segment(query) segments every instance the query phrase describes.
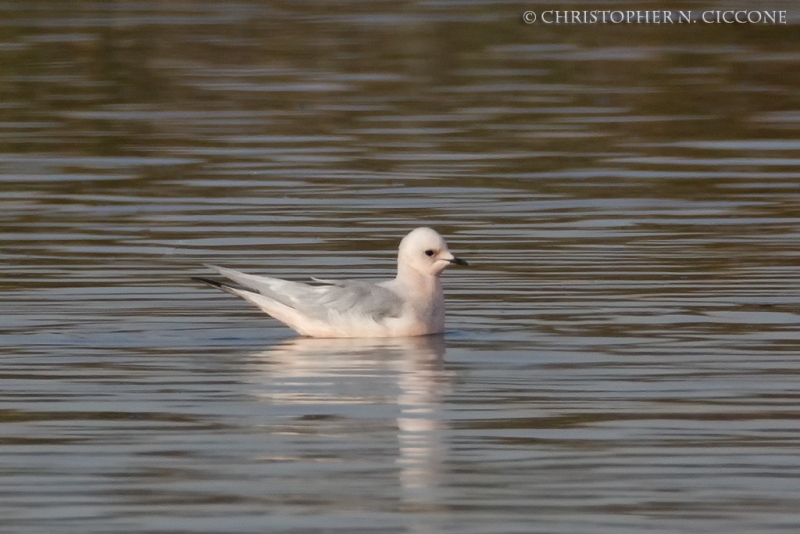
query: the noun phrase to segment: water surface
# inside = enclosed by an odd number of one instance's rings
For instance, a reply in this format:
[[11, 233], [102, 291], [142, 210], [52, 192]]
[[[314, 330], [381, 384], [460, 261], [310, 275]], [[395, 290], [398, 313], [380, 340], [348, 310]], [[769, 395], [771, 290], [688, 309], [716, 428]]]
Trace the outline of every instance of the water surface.
[[[541, 533], [796, 532], [800, 524], [799, 269], [800, 261], [800, 110], [796, 18], [786, 26], [525, 26], [520, 19], [524, 6], [486, 2], [344, 3], [183, 2], [179, 4], [9, 1], [0, 12], [0, 531], [80, 533], [364, 532]], [[376, 341], [304, 340], [240, 300], [188, 281], [208, 262], [287, 278], [392, 277], [399, 238], [419, 224], [435, 226], [474, 268], [445, 273], [449, 329], [443, 337]]]

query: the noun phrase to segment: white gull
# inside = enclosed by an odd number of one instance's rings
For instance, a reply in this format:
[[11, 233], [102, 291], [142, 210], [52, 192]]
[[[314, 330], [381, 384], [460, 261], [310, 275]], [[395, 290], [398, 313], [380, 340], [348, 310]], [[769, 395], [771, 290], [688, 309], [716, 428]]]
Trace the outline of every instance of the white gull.
[[207, 266], [239, 285], [198, 277], [192, 279], [208, 284], [249, 301], [266, 313], [284, 323], [304, 336], [335, 338], [365, 337], [369, 338], [418, 336], [443, 333], [445, 323], [445, 303], [440, 277], [445, 268], [453, 264], [467, 266], [467, 262], [452, 255], [443, 238], [433, 229], [422, 227], [414, 230], [402, 239], [399, 247], [397, 276], [392, 280], [381, 282], [350, 280], [337, 281], [312, 279], [321, 284], [316, 286], [274, 278], [247, 274], [227, 268], [211, 265]]

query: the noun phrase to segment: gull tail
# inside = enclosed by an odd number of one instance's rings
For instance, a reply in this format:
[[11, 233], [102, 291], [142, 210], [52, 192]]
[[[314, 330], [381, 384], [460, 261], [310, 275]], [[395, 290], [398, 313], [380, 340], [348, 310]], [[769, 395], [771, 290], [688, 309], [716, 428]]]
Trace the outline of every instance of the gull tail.
[[202, 277], [190, 277], [191, 280], [199, 282], [204, 283], [212, 287], [214, 287], [231, 294], [241, 297], [243, 292], [249, 291], [247, 289], [242, 287], [238, 287], [232, 284], [211, 279]]
[[[253, 304], [269, 315], [294, 329], [302, 335], [312, 335], [312, 331], [308, 329], [308, 318], [294, 308], [275, 299], [270, 296], [262, 294], [257, 287], [251, 287], [219, 281], [203, 277], [189, 277], [194, 281], [203, 283], [241, 298]], [[235, 276], [239, 280], [249, 283], [258, 282], [258, 277], [215, 266], [208, 266], [226, 276]], [[280, 282], [284, 281], [264, 277], [265, 285], [271, 281]]]

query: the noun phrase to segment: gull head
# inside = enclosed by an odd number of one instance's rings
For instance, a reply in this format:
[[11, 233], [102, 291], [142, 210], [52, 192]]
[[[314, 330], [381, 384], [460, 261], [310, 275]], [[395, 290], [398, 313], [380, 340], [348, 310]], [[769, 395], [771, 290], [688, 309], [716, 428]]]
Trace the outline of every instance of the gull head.
[[402, 266], [411, 268], [425, 275], [438, 276], [446, 268], [452, 264], [467, 266], [468, 263], [449, 252], [446, 242], [437, 232], [430, 228], [422, 227], [414, 230], [402, 239], [399, 247], [398, 262]]

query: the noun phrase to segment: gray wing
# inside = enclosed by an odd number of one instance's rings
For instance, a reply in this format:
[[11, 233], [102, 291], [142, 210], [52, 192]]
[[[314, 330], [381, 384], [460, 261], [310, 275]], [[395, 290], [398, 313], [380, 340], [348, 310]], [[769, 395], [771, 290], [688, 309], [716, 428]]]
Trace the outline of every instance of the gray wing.
[[331, 281], [315, 280], [328, 285], [314, 287], [320, 292], [313, 305], [344, 315], [351, 314], [371, 317], [374, 320], [379, 322], [387, 318], [400, 317], [403, 309], [403, 301], [397, 294], [388, 289], [370, 282], [351, 280]]
[[326, 320], [339, 316], [351, 315], [371, 318], [379, 322], [385, 319], [401, 316], [403, 308], [403, 301], [396, 293], [384, 287], [369, 282], [352, 280], [333, 281], [313, 279], [325, 285], [315, 286], [275, 278], [251, 275], [230, 269], [211, 265], [206, 266], [244, 286], [249, 290], [257, 292], [287, 306], [295, 309], [309, 317]]

